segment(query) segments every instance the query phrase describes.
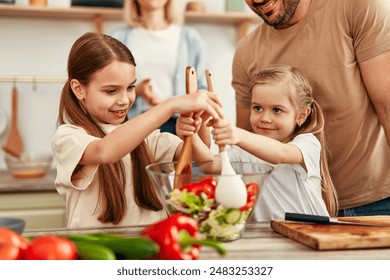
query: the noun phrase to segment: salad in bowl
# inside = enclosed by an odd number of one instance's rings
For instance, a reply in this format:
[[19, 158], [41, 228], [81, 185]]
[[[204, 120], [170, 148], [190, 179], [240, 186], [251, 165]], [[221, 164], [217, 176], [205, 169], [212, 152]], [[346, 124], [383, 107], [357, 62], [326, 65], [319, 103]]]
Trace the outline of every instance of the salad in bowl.
[[[254, 207], [262, 185], [266, 177], [272, 169], [270, 166], [256, 163], [232, 162], [232, 166], [238, 174], [234, 175], [220, 175], [215, 167], [216, 162], [200, 164], [193, 162], [191, 175], [175, 175], [175, 162], [170, 163], [162, 163], [152, 164], [146, 167], [148, 173], [159, 190], [163, 197], [166, 209], [169, 214], [176, 213], [181, 213], [189, 215], [198, 221], [199, 229], [200, 233], [210, 239], [221, 241], [231, 241], [240, 238], [243, 232]], [[218, 182], [221, 176], [239, 176], [245, 184], [247, 193], [246, 203], [241, 208], [226, 208], [215, 199], [215, 192]], [[190, 182], [175, 188], [174, 183], [175, 176], [190, 176], [183, 181]], [[212, 164], [213, 168], [206, 167], [208, 164]], [[205, 172], [205, 170], [211, 170], [215, 172]], [[234, 196], [236, 194], [232, 193], [230, 195]]]

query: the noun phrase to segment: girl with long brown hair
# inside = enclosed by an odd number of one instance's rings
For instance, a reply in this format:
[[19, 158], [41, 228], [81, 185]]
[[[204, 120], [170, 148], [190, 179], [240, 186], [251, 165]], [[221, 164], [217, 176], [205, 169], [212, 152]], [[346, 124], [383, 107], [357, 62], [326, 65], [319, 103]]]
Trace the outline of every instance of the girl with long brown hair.
[[[198, 122], [205, 118], [219, 118], [222, 114], [219, 99], [211, 92], [200, 92], [174, 97], [165, 101], [131, 120], [127, 120], [127, 115], [135, 101], [136, 65], [133, 55], [127, 47], [119, 41], [107, 35], [95, 33], [86, 33], [75, 41], [70, 51], [68, 62], [68, 79], [63, 88], [61, 96], [58, 121], [59, 125], [52, 140], [52, 147], [57, 163], [57, 177], [55, 183], [57, 190], [66, 199], [66, 208], [69, 227], [148, 224], [166, 217], [160, 199], [145, 170], [146, 165], [155, 162], [176, 160], [182, 149], [182, 141], [175, 135], [168, 133], [162, 133], [157, 129], [175, 113], [186, 114], [194, 112]], [[209, 161], [212, 157], [212, 152], [200, 141], [193, 146], [194, 161]]]

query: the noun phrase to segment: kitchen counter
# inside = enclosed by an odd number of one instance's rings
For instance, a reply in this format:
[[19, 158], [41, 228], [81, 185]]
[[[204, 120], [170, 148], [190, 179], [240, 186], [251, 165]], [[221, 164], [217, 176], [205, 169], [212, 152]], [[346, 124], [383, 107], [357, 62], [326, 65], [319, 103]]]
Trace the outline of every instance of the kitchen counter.
[[6, 170], [0, 170], [0, 193], [18, 192], [22, 192], [29, 191], [27, 192], [46, 191], [56, 191], [54, 184], [55, 179], [56, 175], [56, 170], [50, 170], [44, 177], [27, 179], [23, 179], [15, 178]]
[[[202, 248], [200, 259], [206, 260], [210, 259], [215, 260], [232, 260], [236, 259], [257, 260], [316, 260], [338, 260], [345, 259], [354, 260], [361, 259], [365, 260], [372, 259], [379, 259], [390, 260], [390, 248], [378, 249], [317, 251], [274, 232], [269, 223], [251, 223], [248, 224], [243, 237], [236, 241], [224, 243], [228, 253], [222, 256], [210, 248]], [[67, 233], [87, 233], [101, 231], [112, 233], [122, 234], [128, 236], [138, 236], [143, 227], [118, 227], [114, 228], [103, 228], [99, 229], [93, 228], [78, 230], [54, 229], [47, 231], [26, 231], [25, 236], [50, 233], [56, 234]]]

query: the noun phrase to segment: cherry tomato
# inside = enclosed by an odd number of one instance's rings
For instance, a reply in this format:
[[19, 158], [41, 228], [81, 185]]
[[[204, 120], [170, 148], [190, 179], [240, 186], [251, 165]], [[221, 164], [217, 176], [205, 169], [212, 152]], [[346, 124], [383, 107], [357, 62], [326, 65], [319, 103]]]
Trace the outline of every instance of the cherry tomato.
[[216, 185], [216, 181], [212, 176], [201, 181], [188, 184], [181, 187], [180, 188], [181, 191], [186, 190], [189, 192], [199, 196], [202, 192], [206, 194], [209, 199], [210, 199], [214, 198]]
[[247, 191], [247, 201], [245, 205], [240, 208], [241, 211], [246, 211], [254, 207], [254, 205], [259, 189], [258, 185], [255, 183], [250, 183], [246, 185]]
[[0, 243], [0, 260], [15, 260], [19, 259], [20, 250], [19, 248], [15, 246], [10, 244], [6, 244], [2, 243], [1, 245]]
[[210, 185], [214, 191], [215, 191], [217, 184], [216, 179], [213, 177], [209, 177], [205, 179], [201, 182], [205, 182], [203, 183]]
[[35, 237], [29, 244], [25, 253], [25, 259], [30, 260], [72, 260], [77, 259], [77, 248], [71, 240], [61, 237], [50, 235]]
[[7, 228], [1, 228], [0, 226], [0, 259], [20, 259], [22, 258], [24, 253], [27, 248], [27, 241], [23, 236], [16, 232]]

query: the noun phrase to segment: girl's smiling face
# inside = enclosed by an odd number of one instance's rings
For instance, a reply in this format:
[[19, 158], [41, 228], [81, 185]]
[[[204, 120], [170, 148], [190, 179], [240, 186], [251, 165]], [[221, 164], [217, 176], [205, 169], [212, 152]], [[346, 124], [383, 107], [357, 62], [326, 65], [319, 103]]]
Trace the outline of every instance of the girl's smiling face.
[[298, 115], [294, 106], [291, 101], [290, 95], [291, 88], [285, 83], [273, 83], [269, 84], [255, 84], [252, 90], [251, 112], [250, 117], [250, 122], [254, 133], [266, 136], [285, 143], [289, 142], [291, 140], [291, 136], [295, 129], [298, 119]]
[[87, 86], [82, 85], [76, 80], [72, 80], [71, 85], [73, 91], [90, 115], [97, 120], [97, 122], [116, 125], [123, 123], [129, 110], [134, 103], [136, 95], [135, 94], [135, 66], [129, 63], [117, 61], [113, 61], [112, 63], [91, 75], [91, 78]]

